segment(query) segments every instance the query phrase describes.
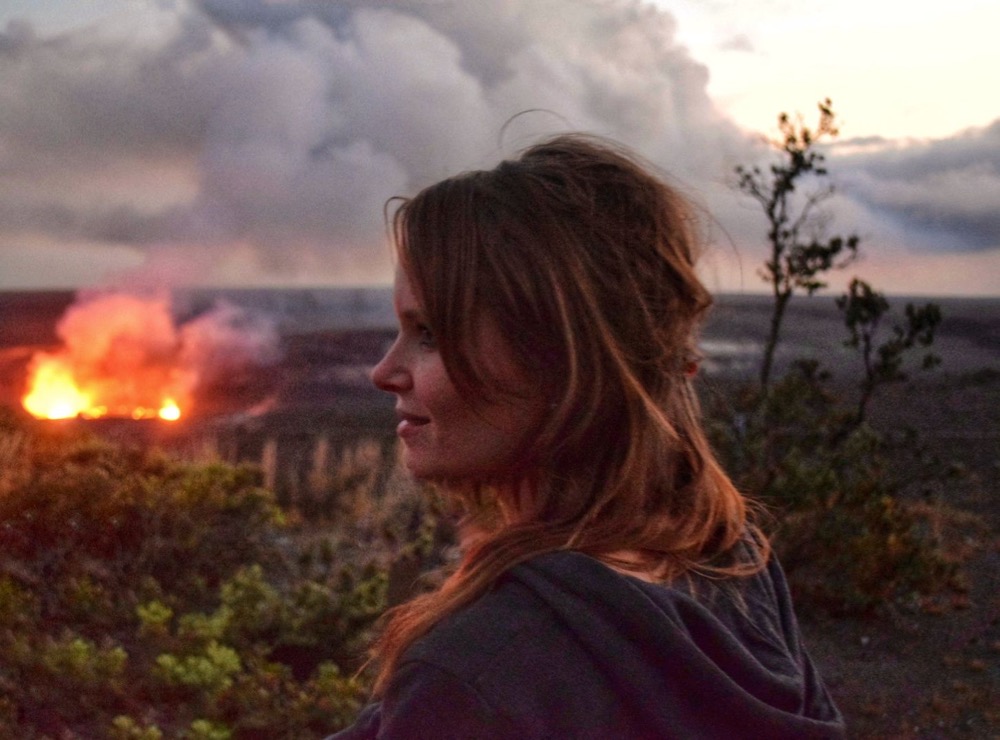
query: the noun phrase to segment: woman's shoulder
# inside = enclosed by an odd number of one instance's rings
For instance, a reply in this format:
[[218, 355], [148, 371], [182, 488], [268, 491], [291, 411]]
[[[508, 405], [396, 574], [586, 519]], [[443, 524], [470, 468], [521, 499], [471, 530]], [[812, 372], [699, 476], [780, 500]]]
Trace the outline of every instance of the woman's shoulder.
[[[643, 614], [653, 608], [657, 622], [676, 611], [669, 606], [672, 602], [693, 600], [692, 589], [687, 581], [670, 584], [647, 584], [618, 572], [596, 559], [577, 551], [557, 551], [536, 556], [511, 568], [483, 595], [471, 604], [446, 618], [407, 652], [406, 659], [440, 663], [457, 661], [465, 667], [480, 662], [485, 666], [495, 666], [497, 658], [520, 648], [536, 646], [549, 651], [548, 642], [567, 632], [605, 620], [617, 623], [625, 612]], [[649, 600], [654, 591], [659, 598]]]
[[[594, 561], [579, 554], [556, 553], [535, 558], [512, 568], [479, 600], [441, 622], [407, 651], [387, 696], [387, 712], [399, 716], [403, 704], [443, 705], [457, 701], [469, 708], [464, 714], [476, 717], [478, 737], [494, 737], [493, 729], [504, 728], [497, 736], [526, 738], [539, 737], [569, 737], [592, 738], [615, 736], [618, 730], [632, 726], [616, 683], [595, 661], [595, 653], [587, 643], [591, 639], [602, 639], [600, 634], [590, 634], [591, 622], [579, 604], [562, 603], [559, 591], [537, 581], [554, 567], [585, 573]], [[578, 612], [575, 618], [566, 618], [574, 608]]]
[[[765, 728], [767, 737], [826, 737], [839, 735], [839, 716], [795, 642], [786, 639], [772, 600], [782, 588], [773, 582], [781, 572], [769, 567], [748, 581], [761, 580], [748, 594], [751, 607], [740, 614], [739, 600], [723, 589], [714, 601], [680, 584], [652, 584], [626, 576], [581, 553], [557, 552], [539, 556], [511, 568], [488, 593], [464, 609], [448, 617], [408, 650], [386, 702], [387, 712], [401, 716], [403, 706], [447, 706], [449, 701], [460, 701], [483, 727], [515, 729], [509, 737], [710, 736], [742, 736], [748, 728]], [[759, 610], [771, 614], [762, 623]]]
[[413, 661], [428, 663], [475, 681], [485, 672], [495, 672], [508, 655], [519, 661], [525, 652], [548, 652], [564, 631], [552, 611], [538, 592], [518, 576], [535, 565], [531, 561], [513, 568], [500, 578], [490, 590], [471, 604], [446, 618], [407, 651], [404, 662]]
[[[593, 668], [594, 657], [610, 648], [612, 656], [624, 641], [642, 641], [645, 633], [673, 634], [680, 640], [689, 629], [691, 605], [698, 602], [683, 585], [646, 584], [615, 571], [593, 557], [574, 551], [559, 551], [536, 556], [509, 569], [490, 590], [473, 603], [446, 618], [408, 650], [402, 661], [430, 664], [468, 682], [490, 687], [505, 679], [504, 667], [518, 668], [519, 681], [524, 684], [523, 666], [535, 663], [550, 667], [565, 675], [578, 668]], [[529, 679], [541, 677], [537, 671]]]

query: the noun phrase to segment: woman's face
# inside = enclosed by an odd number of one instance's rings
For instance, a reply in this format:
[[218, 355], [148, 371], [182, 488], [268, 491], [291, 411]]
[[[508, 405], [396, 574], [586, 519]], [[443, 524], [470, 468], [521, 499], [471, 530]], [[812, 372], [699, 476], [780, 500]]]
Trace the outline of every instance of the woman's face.
[[506, 343], [492, 324], [485, 322], [480, 326], [477, 351], [486, 353], [486, 366], [504, 389], [513, 389], [513, 394], [498, 394], [499, 400], [487, 402], [462, 396], [448, 375], [420, 303], [413, 292], [409, 279], [400, 271], [396, 276], [394, 296], [399, 332], [392, 346], [372, 371], [371, 377], [376, 387], [396, 395], [397, 433], [404, 446], [404, 462], [412, 474], [421, 479], [460, 481], [504, 480], [522, 471], [523, 461], [516, 458], [540, 423], [545, 406], [530, 382], [518, 368]]

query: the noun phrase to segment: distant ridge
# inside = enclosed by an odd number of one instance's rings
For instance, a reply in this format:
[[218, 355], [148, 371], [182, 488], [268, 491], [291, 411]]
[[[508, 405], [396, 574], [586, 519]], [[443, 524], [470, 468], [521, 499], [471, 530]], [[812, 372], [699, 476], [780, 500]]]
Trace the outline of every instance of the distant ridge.
[[[395, 326], [390, 286], [369, 287], [261, 288], [187, 288], [174, 292], [174, 311], [179, 321], [185, 321], [207, 311], [220, 299], [273, 320], [281, 334], [306, 334], [314, 332], [381, 329], [390, 330]], [[961, 297], [925, 298], [890, 297], [897, 312], [909, 301], [919, 304], [932, 300], [942, 307], [944, 319], [935, 348], [944, 360], [942, 372], [960, 372], [987, 367], [1000, 370], [1000, 298], [973, 298]], [[754, 363], [765, 335], [771, 307], [771, 297], [764, 294], [718, 294], [703, 333], [703, 352], [718, 371], [742, 372]], [[846, 333], [831, 294], [797, 298], [790, 303], [779, 353], [785, 360], [798, 356], [812, 357], [834, 370], [858, 360], [854, 353], [842, 346]], [[77, 295], [72, 291], [18, 291], [0, 291], [0, 347], [41, 346], [56, 343], [55, 325]]]

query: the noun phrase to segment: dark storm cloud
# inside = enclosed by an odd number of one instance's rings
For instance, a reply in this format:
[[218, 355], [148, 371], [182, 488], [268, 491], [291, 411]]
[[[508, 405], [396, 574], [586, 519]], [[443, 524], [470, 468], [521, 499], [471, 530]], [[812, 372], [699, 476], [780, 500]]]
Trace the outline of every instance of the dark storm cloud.
[[[619, 138], [711, 199], [737, 162], [753, 161], [750, 138], [719, 114], [707, 94], [708, 71], [676, 43], [672, 16], [638, 0], [200, 0], [129, 4], [127, 17], [57, 35], [44, 35], [26, 21], [11, 22], [0, 34], [0, 249], [21, 249], [23, 243], [120, 244], [155, 255], [159, 266], [171, 252], [206, 255], [199, 270], [230, 254], [251, 255], [268, 274], [324, 278], [342, 269], [351, 277], [388, 277], [382, 220], [384, 201], [458, 170], [489, 166], [542, 133], [572, 128]], [[935, 246], [982, 248], [996, 245], [996, 127], [951, 141], [837, 157], [837, 173], [855, 200], [912, 230], [945, 234]], [[510, 117], [532, 108], [548, 111], [519, 117], [499, 136]], [[733, 205], [708, 202], [717, 213]]]
[[[367, 2], [232, 0], [181, 1], [142, 7], [141, 31], [123, 31], [113, 23], [45, 38], [25, 22], [11, 23], [0, 36], [0, 214], [7, 216], [0, 243], [32, 233], [60, 240], [152, 245], [249, 246], [269, 269], [295, 271], [298, 261], [334, 265], [384, 259], [381, 213], [384, 200], [460, 169], [487, 166], [543, 130], [584, 129], [620, 138], [684, 178], [725, 172], [727, 158], [745, 144], [742, 135], [719, 115], [706, 94], [707, 71], [675, 43], [673, 19], [652, 7], [633, 0], [502, 0], [480, 3], [422, 0]], [[497, 139], [505, 121], [528, 108], [551, 111], [517, 120], [502, 143]]]
[[12, 205], [9, 201], [0, 202], [0, 222], [6, 235], [26, 235], [42, 232], [60, 239], [71, 240], [83, 233], [98, 241], [128, 244], [155, 240], [160, 229], [155, 219], [126, 206], [117, 206], [105, 210], [73, 208], [55, 201], [45, 202], [32, 202]]
[[867, 141], [844, 142], [847, 147], [861, 148], [861, 152], [837, 160], [847, 192], [870, 209], [890, 217], [912, 235], [916, 245], [926, 249], [983, 250], [1000, 248], [1000, 119], [987, 127], [970, 130], [949, 139], [894, 145], [888, 142]]
[[0, 37], [0, 48], [8, 51], [0, 55], [0, 136], [5, 145], [4, 170], [12, 163], [30, 168], [34, 159], [47, 167], [59, 164], [70, 166], [84, 162], [90, 166], [97, 155], [119, 156], [191, 150], [201, 136], [211, 101], [210, 87], [201, 81], [212, 35], [206, 24], [195, 17], [178, 18], [179, 25], [170, 41], [153, 49], [95, 37], [90, 32], [47, 39], [39, 36], [24, 22], [12, 22]]

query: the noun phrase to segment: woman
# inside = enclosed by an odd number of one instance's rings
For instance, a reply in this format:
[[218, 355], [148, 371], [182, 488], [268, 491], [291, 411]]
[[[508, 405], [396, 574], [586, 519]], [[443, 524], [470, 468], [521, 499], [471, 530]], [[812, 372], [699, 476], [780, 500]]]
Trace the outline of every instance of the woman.
[[373, 702], [340, 738], [771, 738], [840, 737], [841, 718], [801, 645], [784, 580], [764, 538], [749, 520], [747, 503], [719, 466], [705, 438], [692, 382], [696, 361], [696, 332], [711, 299], [695, 274], [695, 223], [684, 200], [631, 155], [614, 145], [583, 136], [560, 136], [490, 170], [464, 174], [433, 185], [397, 208], [393, 224], [399, 266], [394, 290], [399, 336], [372, 373], [374, 384], [395, 396], [405, 464], [415, 477], [437, 483], [461, 509], [462, 560], [441, 587], [391, 611], [375, 653], [380, 668]]

